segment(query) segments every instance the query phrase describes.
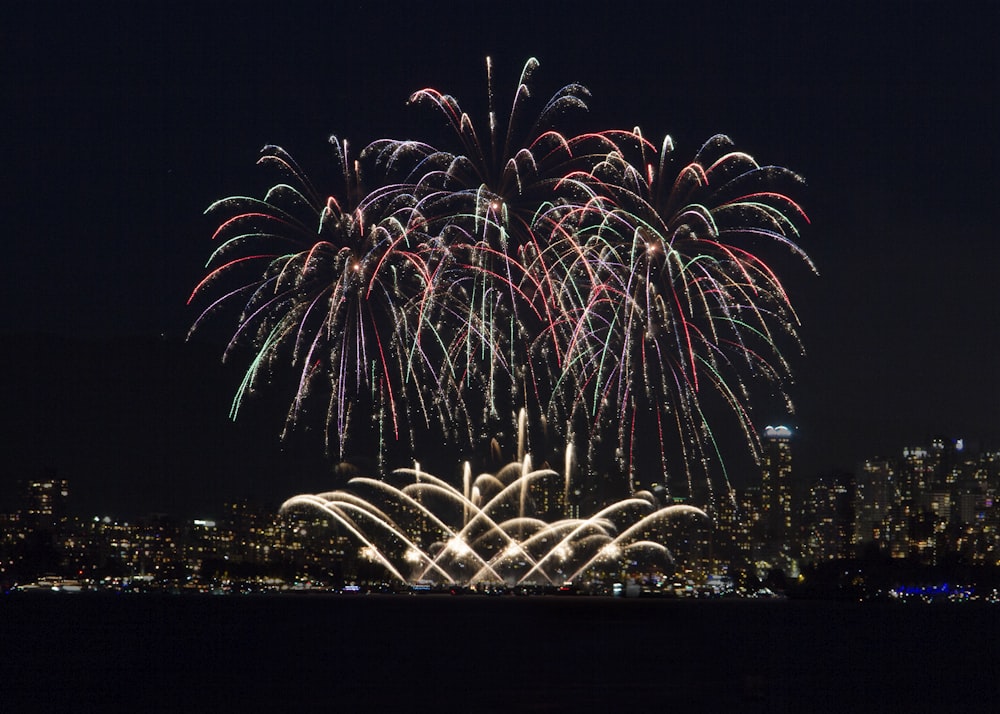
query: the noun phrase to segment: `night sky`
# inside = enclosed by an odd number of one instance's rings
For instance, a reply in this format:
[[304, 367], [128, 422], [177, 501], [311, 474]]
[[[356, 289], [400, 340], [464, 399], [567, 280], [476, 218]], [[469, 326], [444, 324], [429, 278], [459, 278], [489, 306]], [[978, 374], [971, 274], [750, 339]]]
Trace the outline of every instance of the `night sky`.
[[16, 481], [50, 471], [70, 480], [77, 508], [117, 513], [213, 511], [224, 499], [250, 495], [273, 499], [330, 486], [329, 467], [314, 434], [278, 441], [287, 394], [254, 400], [235, 424], [228, 421], [229, 402], [240, 378], [239, 364], [223, 367], [211, 335], [183, 342], [196, 313], [184, 304], [211, 250], [212, 223], [202, 212], [215, 199], [238, 193], [260, 194], [268, 177], [254, 167], [262, 145], [281, 144], [312, 174], [329, 170], [327, 136], [337, 134], [359, 148], [378, 137], [427, 137], [437, 117], [405, 102], [412, 91], [429, 86], [449, 92], [472, 112], [485, 103], [485, 56], [493, 57], [498, 92], [505, 104], [527, 57], [540, 59], [533, 86], [546, 96], [572, 81], [591, 89], [589, 129], [642, 127], [648, 137], [671, 133], [680, 156], [693, 156], [705, 138], [723, 132], [761, 162], [788, 166], [808, 180], [800, 199], [813, 222], [800, 243], [821, 270], [818, 278], [793, 263], [781, 269], [801, 320], [806, 356], [792, 355], [796, 414], [754, 412], [760, 426], [781, 422], [797, 427], [797, 477], [805, 479], [942, 434], [1000, 449], [1000, 375], [995, 356], [1000, 315], [995, 296], [1000, 255], [995, 234], [998, 181], [998, 13], [993, 3], [888, 2], [863, 9], [775, 3], [667, 3], [650, 13], [606, 3], [503, 3], [328, 3], [308, 11], [290, 3], [110, 3], [7, 11], [1, 34], [5, 190], [0, 222], [6, 250], [0, 361], [4, 446], [0, 467], [0, 507], [12, 505]]

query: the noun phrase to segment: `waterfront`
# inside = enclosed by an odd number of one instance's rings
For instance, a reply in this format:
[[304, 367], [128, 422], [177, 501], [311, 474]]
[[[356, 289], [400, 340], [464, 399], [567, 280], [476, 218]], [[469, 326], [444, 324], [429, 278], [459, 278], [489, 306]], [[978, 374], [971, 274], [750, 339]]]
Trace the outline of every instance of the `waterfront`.
[[700, 601], [557, 597], [459, 597], [428, 595], [143, 596], [24, 594], [0, 597], [0, 634], [6, 652], [0, 670], [4, 701], [42, 711], [60, 710], [173, 712], [192, 708], [223, 711], [288, 711], [300, 708], [361, 711], [556, 712], [667, 709], [738, 711], [864, 711], [868, 712], [993, 711], [1000, 691], [1000, 608], [983, 604], [844, 603], [780, 601]]

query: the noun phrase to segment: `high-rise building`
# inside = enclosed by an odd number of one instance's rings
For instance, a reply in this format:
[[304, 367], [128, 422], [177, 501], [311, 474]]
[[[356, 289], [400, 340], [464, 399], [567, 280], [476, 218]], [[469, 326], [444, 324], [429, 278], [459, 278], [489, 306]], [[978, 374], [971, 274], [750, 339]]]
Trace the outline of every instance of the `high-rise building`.
[[899, 480], [899, 497], [902, 502], [919, 501], [935, 483], [935, 476], [940, 466], [943, 449], [939, 448], [928, 449], [920, 446], [904, 448]]
[[750, 508], [749, 504], [740, 501], [740, 495], [735, 491], [730, 491], [719, 498], [714, 509], [714, 529], [712, 533], [713, 559], [712, 570], [717, 573], [725, 573], [730, 565], [737, 565], [749, 562], [750, 542], [750, 530], [753, 514], [749, 512]]
[[809, 488], [802, 510], [803, 528], [802, 554], [807, 561], [818, 562], [851, 557], [853, 550], [851, 546], [855, 523], [855, 482], [850, 474], [834, 474], [818, 480]]
[[761, 518], [764, 540], [769, 542], [788, 543], [793, 538], [792, 523], [791, 476], [792, 466], [791, 429], [785, 426], [769, 426], [764, 429], [761, 492]]
[[54, 528], [66, 518], [67, 514], [66, 508], [69, 494], [68, 483], [65, 479], [59, 479], [51, 477], [44, 477], [28, 481], [25, 485], [23, 514], [26, 527], [30, 529], [41, 529], [48, 530]]
[[863, 544], [880, 540], [880, 528], [890, 507], [899, 501], [896, 460], [879, 458], [866, 460], [861, 467], [861, 474], [858, 480], [854, 506], [855, 529], [853, 535], [853, 542], [858, 553]]

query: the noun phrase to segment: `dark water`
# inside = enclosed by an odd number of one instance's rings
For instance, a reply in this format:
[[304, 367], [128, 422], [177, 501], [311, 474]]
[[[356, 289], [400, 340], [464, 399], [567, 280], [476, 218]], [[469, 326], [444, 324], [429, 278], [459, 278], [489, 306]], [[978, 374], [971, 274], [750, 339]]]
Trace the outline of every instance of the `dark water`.
[[119, 711], [152, 712], [208, 711], [509, 712], [712, 711], [750, 712], [1000, 712], [1000, 606], [857, 604], [784, 601], [678, 601], [547, 598], [416, 596], [332, 596], [189, 597], [44, 595], [0, 597], [0, 711]]

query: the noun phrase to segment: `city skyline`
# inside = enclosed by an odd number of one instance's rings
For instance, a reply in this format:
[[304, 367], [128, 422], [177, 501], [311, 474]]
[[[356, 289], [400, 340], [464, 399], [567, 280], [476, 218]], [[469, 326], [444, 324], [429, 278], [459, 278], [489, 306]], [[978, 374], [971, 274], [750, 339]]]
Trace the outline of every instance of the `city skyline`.
[[[538, 56], [540, 94], [575, 80], [591, 88], [593, 122], [671, 134], [682, 155], [692, 155], [709, 135], [723, 131], [761, 160], [790, 167], [808, 181], [804, 206], [812, 223], [801, 244], [819, 266], [820, 278], [792, 274], [788, 289], [801, 318], [806, 356], [791, 358], [797, 414], [754, 411], [754, 423], [795, 425], [808, 478], [940, 433], [996, 447], [998, 378], [991, 353], [997, 317], [990, 295], [989, 267], [997, 262], [986, 211], [996, 187], [991, 74], [990, 14], [976, 3], [948, 9], [894, 3], [866, 13], [776, 6], [747, 7], [737, 13], [690, 9], [657, 15], [624, 56], [590, 56], [583, 50], [594, 18], [559, 10], [527, 22], [514, 5], [484, 24], [472, 13], [428, 18], [426, 33], [392, 30], [374, 9], [345, 17], [358, 31], [334, 35], [343, 44], [378, 36], [395, 51], [367, 56], [367, 64], [344, 66], [308, 13], [291, 13], [272, 27], [252, 12], [239, 19], [213, 9], [187, 23], [166, 16], [152, 22], [112, 8], [95, 15], [76, 10], [15, 23], [8, 64], [24, 68], [7, 93], [16, 99], [8, 128], [20, 138], [9, 165], [18, 178], [6, 220], [13, 260], [3, 328], [7, 432], [13, 438], [3, 485], [51, 468], [67, 479], [106, 485], [111, 497], [178, 499], [200, 490], [321, 490], [326, 464], [307, 434], [279, 443], [280, 424], [266, 399], [252, 404], [234, 425], [226, 417], [239, 378], [200, 345], [180, 342], [195, 315], [182, 306], [206, 254], [212, 227], [200, 214], [213, 200], [256, 184], [256, 150], [279, 142], [321, 175], [330, 169], [324, 139], [335, 133], [361, 145], [419, 121], [403, 99], [422, 86], [442, 86], [474, 106], [483, 99], [485, 55], [493, 56], [501, 89], [529, 56]], [[87, 41], [97, 27], [110, 27], [117, 41], [106, 46]], [[708, 39], [686, 37], [685, 26], [715, 30]], [[258, 55], [271, 42], [282, 50]], [[429, 49], [434, 35], [449, 39]]]
[[212, 518], [180, 518], [159, 512], [133, 519], [74, 515], [69, 481], [47, 477], [25, 483], [18, 509], [0, 513], [0, 586], [26, 590], [256, 593], [308, 589], [335, 592], [499, 592], [667, 597], [774, 596], [927, 601], [976, 598], [996, 602], [1000, 543], [1000, 452], [968, 454], [962, 443], [937, 440], [922, 447], [908, 447], [895, 459], [868, 460], [860, 474], [830, 474], [792, 490], [794, 451], [787, 429], [769, 429], [767, 455], [758, 479], [735, 493], [673, 499], [661, 486], [615, 503], [604, 502], [587, 481], [574, 483], [569, 472], [529, 469], [530, 458], [475, 477], [467, 471], [458, 489], [418, 467], [382, 481], [358, 476], [336, 491], [293, 497], [279, 507], [241, 498], [229, 499]]

